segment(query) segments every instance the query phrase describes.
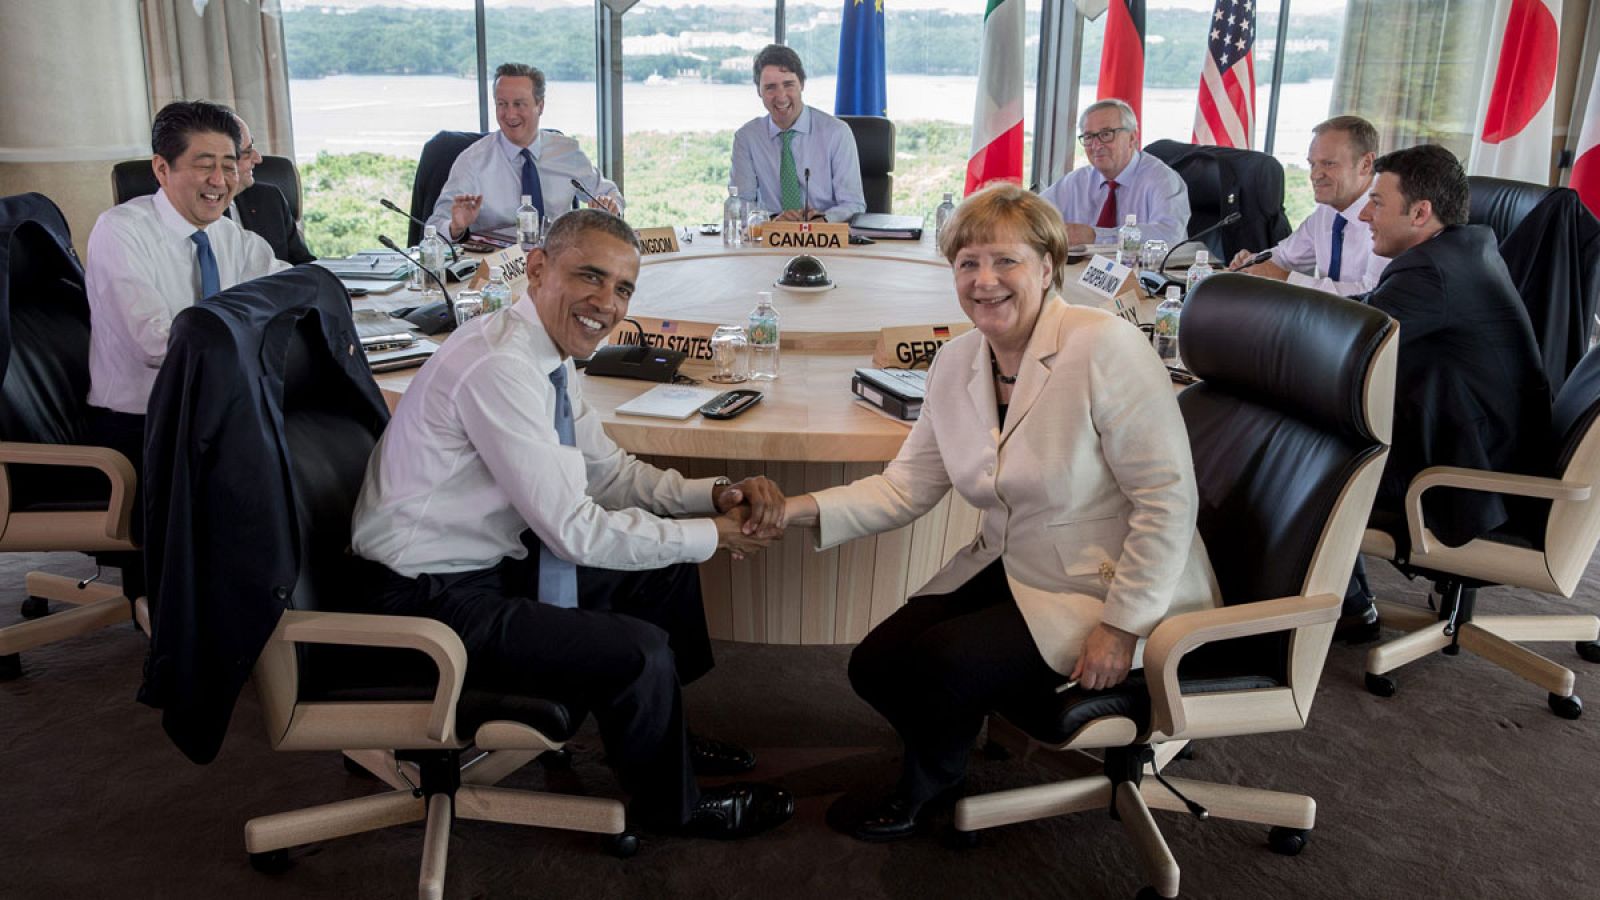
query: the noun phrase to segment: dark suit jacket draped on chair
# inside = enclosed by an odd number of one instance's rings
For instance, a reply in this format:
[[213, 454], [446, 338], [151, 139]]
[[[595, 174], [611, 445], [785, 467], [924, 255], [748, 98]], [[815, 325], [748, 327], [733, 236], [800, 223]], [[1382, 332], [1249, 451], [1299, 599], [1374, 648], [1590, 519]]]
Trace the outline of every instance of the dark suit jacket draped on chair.
[[1584, 205], [1576, 192], [1566, 188], [1551, 188], [1500, 245], [1500, 252], [1528, 311], [1552, 394], [1558, 394], [1566, 378], [1586, 353], [1600, 297], [1600, 222]]
[[387, 421], [387, 409], [361, 353], [344, 287], [326, 270], [307, 266], [242, 284], [182, 312], [174, 321], [168, 355], [153, 389], [147, 423], [146, 472], [147, 532], [145, 549], [153, 611], [153, 639], [140, 700], [165, 711], [162, 725], [184, 753], [197, 762], [209, 762], [219, 749], [236, 697], [292, 593], [299, 568], [284, 457], [281, 409], [289, 335], [309, 316], [322, 339], [312, 349], [327, 355], [328, 369], [337, 374], [326, 390], [350, 390], [361, 398], [374, 435]]
[[277, 258], [296, 265], [313, 261], [317, 257], [306, 247], [284, 194], [278, 187], [258, 180], [253, 186], [239, 193], [234, 200], [240, 215], [240, 225], [264, 238], [272, 247]]
[[[1393, 446], [1375, 507], [1385, 512], [1400, 512], [1408, 486], [1417, 473], [1430, 466], [1441, 465], [1537, 474], [1549, 468], [1551, 400], [1529, 318], [1496, 248], [1493, 232], [1485, 226], [1457, 225], [1399, 255], [1388, 266], [1368, 302], [1398, 320], [1401, 326]], [[1457, 546], [1506, 522], [1510, 512], [1499, 495], [1441, 487], [1424, 497], [1426, 523], [1446, 544]]]
[[1241, 149], [1190, 144], [1169, 140], [1156, 140], [1144, 148], [1177, 172], [1187, 187], [1191, 213], [1187, 232], [1193, 236], [1233, 212], [1241, 213], [1241, 220], [1202, 239], [1216, 260], [1226, 261], [1241, 249], [1260, 250], [1270, 248], [1290, 235], [1291, 230], [1283, 206], [1285, 194], [1283, 166], [1266, 153]]

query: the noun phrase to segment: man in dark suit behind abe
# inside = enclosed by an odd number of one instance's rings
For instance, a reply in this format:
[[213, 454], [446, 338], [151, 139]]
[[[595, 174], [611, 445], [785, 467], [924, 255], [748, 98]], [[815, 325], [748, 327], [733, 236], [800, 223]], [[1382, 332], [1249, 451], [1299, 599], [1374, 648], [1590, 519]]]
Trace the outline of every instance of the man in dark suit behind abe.
[[[1366, 301], [1398, 320], [1400, 327], [1393, 443], [1374, 506], [1374, 516], [1404, 516], [1404, 497], [1411, 480], [1425, 467], [1440, 465], [1535, 474], [1546, 473], [1551, 435], [1551, 399], [1530, 320], [1488, 227], [1467, 225], [1469, 186], [1458, 160], [1441, 146], [1419, 146], [1389, 153], [1375, 161], [1377, 177], [1361, 217], [1371, 228], [1374, 253], [1392, 260]], [[1510, 516], [1507, 502], [1496, 494], [1436, 488], [1423, 495], [1425, 525], [1446, 545], [1459, 546], [1505, 524]], [[1377, 618], [1359, 561], [1341, 618], [1341, 631], [1352, 637], [1376, 636]]]
[[253, 171], [262, 158], [247, 124], [235, 114], [241, 133], [238, 168], [239, 172], [239, 188], [230, 206], [229, 215], [244, 228], [261, 236], [272, 247], [275, 257], [295, 265], [314, 261], [317, 257], [307, 248], [282, 190], [274, 185], [256, 182]]

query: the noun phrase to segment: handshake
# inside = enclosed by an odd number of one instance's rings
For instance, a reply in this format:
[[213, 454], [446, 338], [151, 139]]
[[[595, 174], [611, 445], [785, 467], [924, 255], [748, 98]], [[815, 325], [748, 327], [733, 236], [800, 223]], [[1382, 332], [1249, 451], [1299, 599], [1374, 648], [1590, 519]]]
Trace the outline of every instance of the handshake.
[[787, 524], [810, 524], [795, 520], [796, 511], [811, 510], [812, 514], [803, 518], [815, 521], [815, 504], [808, 495], [786, 499], [774, 482], [763, 476], [754, 476], [732, 484], [720, 485], [713, 489], [713, 502], [718, 514], [714, 520], [718, 535], [718, 549], [727, 549], [734, 559], [741, 559], [767, 547], [782, 536]]

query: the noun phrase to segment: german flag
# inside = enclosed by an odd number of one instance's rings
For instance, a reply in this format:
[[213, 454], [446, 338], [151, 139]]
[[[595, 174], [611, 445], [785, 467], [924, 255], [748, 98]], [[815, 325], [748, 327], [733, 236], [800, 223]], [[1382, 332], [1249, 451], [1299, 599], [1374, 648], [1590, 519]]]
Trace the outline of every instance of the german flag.
[[1121, 99], [1130, 105], [1142, 126], [1142, 91], [1144, 80], [1146, 17], [1144, 0], [1110, 0], [1103, 41], [1102, 57], [1097, 91], [1098, 99]]

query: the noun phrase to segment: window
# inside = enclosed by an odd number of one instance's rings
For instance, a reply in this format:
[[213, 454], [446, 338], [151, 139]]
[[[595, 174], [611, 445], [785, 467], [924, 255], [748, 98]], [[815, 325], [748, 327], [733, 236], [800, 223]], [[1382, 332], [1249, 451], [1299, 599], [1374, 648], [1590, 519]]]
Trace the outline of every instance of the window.
[[408, 207], [416, 163], [424, 142], [440, 129], [477, 129], [478, 123], [474, 14], [470, 0], [435, 0], [435, 6], [394, 8], [393, 0], [350, 0], [334, 8], [285, 3], [283, 15], [296, 159], [304, 185], [304, 222], [308, 246], [321, 256], [342, 255], [375, 246], [378, 233], [404, 237], [407, 221], [377, 205], [380, 197]]
[[[773, 40], [776, 8], [772, 0], [708, 0], [708, 5], [685, 5], [667, 0], [642, 0], [623, 17], [623, 139], [628, 219], [639, 227], [719, 221], [728, 183], [734, 130], [764, 111], [750, 76], [754, 55]], [[819, 63], [831, 73], [838, 43], [835, 29], [835, 50], [820, 57], [797, 47], [809, 75], [803, 98], [812, 105], [831, 110], [831, 80], [825, 97], [817, 78]], [[811, 11], [791, 8], [792, 14], [805, 15]], [[797, 26], [789, 25], [791, 43]]]
[[[545, 106], [540, 122], [541, 129], [554, 129], [577, 139], [585, 153], [598, 165], [596, 149], [597, 117], [595, 62], [595, 14], [593, 4], [532, 6], [518, 0], [485, 0], [487, 103], [485, 113], [488, 131], [497, 129], [493, 97], [493, 72], [501, 63], [512, 62], [537, 66], [546, 76]], [[465, 59], [470, 63], [475, 61], [475, 49]]]

